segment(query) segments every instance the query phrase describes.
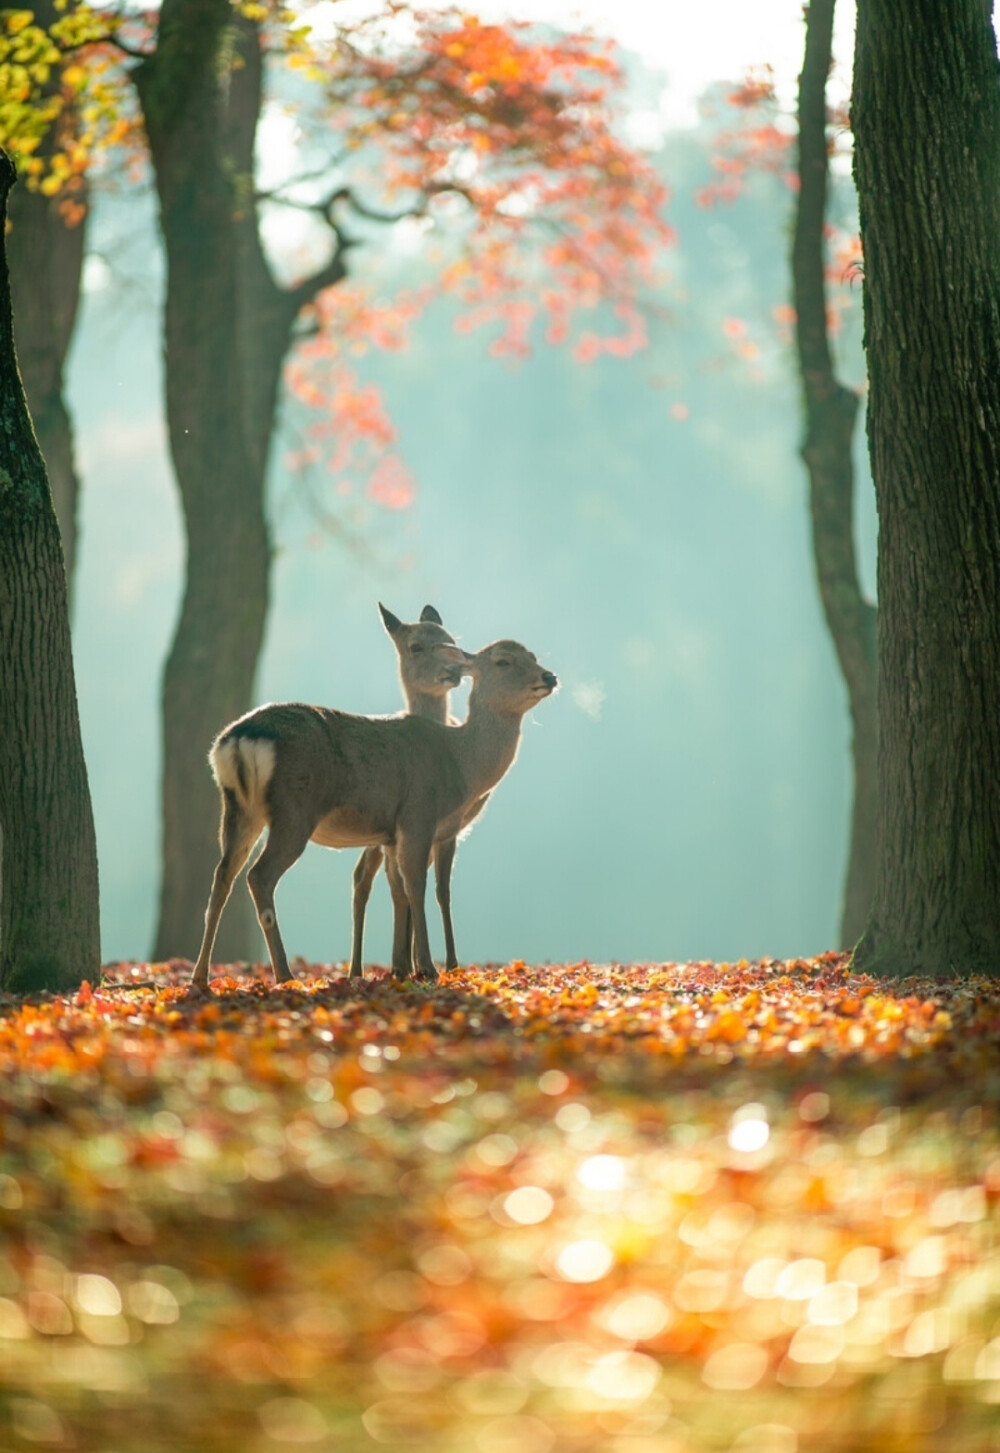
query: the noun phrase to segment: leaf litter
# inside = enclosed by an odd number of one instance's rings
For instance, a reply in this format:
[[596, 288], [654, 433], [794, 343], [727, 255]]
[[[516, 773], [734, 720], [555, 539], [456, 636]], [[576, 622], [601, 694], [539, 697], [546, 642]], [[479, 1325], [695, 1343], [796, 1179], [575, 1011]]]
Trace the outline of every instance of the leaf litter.
[[443, 975], [434, 987], [396, 982], [383, 972], [350, 982], [337, 967], [296, 965], [301, 978], [279, 989], [245, 967], [215, 980], [210, 998], [186, 996], [187, 965], [113, 965], [102, 983], [63, 997], [0, 998], [0, 1446], [102, 1453], [176, 1449], [307, 1450], [423, 1449], [431, 1453], [875, 1453], [1000, 1448], [1000, 982], [983, 980], [885, 982], [853, 974], [842, 956], [785, 962], [475, 967]]

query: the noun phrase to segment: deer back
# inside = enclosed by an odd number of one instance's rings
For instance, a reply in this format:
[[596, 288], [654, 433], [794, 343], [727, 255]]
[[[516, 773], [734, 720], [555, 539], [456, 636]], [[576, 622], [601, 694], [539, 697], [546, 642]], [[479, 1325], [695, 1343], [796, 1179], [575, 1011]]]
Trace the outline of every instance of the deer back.
[[233, 791], [247, 812], [270, 824], [278, 816], [306, 818], [325, 830], [315, 836], [333, 847], [392, 841], [401, 812], [419, 812], [431, 828], [460, 807], [467, 795], [462, 775], [448, 740], [448, 728], [413, 716], [363, 717], [297, 702], [264, 706], [233, 723], [217, 739], [210, 757], [219, 786]]

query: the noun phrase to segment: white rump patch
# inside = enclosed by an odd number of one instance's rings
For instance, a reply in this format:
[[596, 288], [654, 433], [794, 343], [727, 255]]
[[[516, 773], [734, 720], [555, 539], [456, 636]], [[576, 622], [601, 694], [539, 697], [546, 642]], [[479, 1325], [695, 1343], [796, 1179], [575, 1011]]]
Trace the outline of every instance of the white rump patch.
[[274, 771], [275, 747], [271, 740], [231, 737], [215, 744], [210, 754], [210, 762], [215, 779], [220, 788], [233, 791], [244, 805], [252, 806], [258, 803]]

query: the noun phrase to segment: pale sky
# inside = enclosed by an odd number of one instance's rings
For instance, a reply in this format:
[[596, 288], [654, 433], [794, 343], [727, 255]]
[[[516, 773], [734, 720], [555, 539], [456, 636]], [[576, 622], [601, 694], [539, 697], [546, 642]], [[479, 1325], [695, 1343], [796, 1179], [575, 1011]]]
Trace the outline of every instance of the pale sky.
[[[598, 33], [613, 35], [623, 47], [639, 55], [650, 69], [664, 71], [668, 84], [662, 104], [664, 122], [668, 127], [694, 124], [696, 99], [712, 81], [740, 78], [751, 67], [771, 63], [782, 95], [791, 102], [801, 64], [803, 43], [802, 0], [686, 0], [482, 0], [475, 10], [483, 18], [502, 15], [546, 21], [570, 29], [584, 24]], [[847, 91], [852, 58], [855, 7], [852, 0], [841, 0], [837, 7], [835, 53], [842, 84], [834, 89]]]
[[[622, 47], [640, 57], [649, 70], [663, 72], [668, 83], [663, 102], [663, 122], [667, 128], [696, 123], [696, 100], [712, 81], [740, 79], [750, 68], [769, 63], [774, 69], [781, 95], [791, 104], [803, 55], [802, 0], [567, 0], [479, 0], [467, 8], [482, 20], [510, 18], [548, 23], [564, 30], [587, 28], [599, 35], [612, 35]], [[351, 14], [368, 15], [382, 11], [379, 0], [298, 0], [302, 11], [320, 36], [328, 29], [331, 35]], [[835, 51], [844, 95], [847, 91], [852, 58], [855, 0], [841, 0], [837, 6]], [[430, 9], [446, 0], [425, 0]]]

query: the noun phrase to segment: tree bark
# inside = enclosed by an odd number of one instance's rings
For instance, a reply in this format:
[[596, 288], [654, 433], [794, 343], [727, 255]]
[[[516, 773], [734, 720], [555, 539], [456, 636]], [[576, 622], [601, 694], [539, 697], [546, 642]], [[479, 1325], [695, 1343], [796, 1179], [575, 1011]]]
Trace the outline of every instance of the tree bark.
[[[262, 99], [259, 31], [225, 0], [163, 0], [155, 53], [135, 71], [154, 166], [167, 263], [165, 315], [166, 404], [171, 452], [182, 503], [187, 543], [186, 581], [182, 608], [163, 678], [162, 885], [153, 957], [194, 956], [201, 938], [204, 911], [217, 858], [218, 796], [207, 767], [207, 749], [222, 726], [249, 708], [268, 609], [271, 544], [265, 509], [265, 481], [283, 360], [291, 342], [293, 324], [309, 289], [281, 290], [273, 279], [259, 241], [253, 177], [254, 139]], [[221, 959], [247, 958], [259, 952], [260, 936], [247, 894], [235, 894], [221, 927], [218, 952]], [[337, 271], [327, 268], [322, 281], [337, 281]]]
[[1000, 277], [1000, 92], [995, 37], [985, 0], [858, 0], [853, 113], [855, 160], [865, 264], [865, 334], [870, 383], [868, 434], [879, 514], [878, 710], [879, 714], [878, 862], [872, 912], [854, 963], [883, 973], [1000, 973]]
[[858, 577], [854, 536], [854, 478], [852, 446], [859, 397], [836, 378], [828, 333], [824, 233], [829, 172], [825, 90], [831, 63], [835, 0], [811, 0], [806, 15], [806, 43], [798, 97], [799, 181], [792, 254], [792, 271], [797, 349], [806, 417], [806, 435], [801, 452], [808, 471], [814, 561], [822, 605], [848, 694], [852, 726], [853, 797], [849, 854], [843, 892], [840, 931], [841, 946], [852, 947], [861, 937], [870, 909], [876, 862], [876, 611], [863, 596]]
[[[79, 479], [75, 468], [72, 426], [64, 394], [64, 371], [79, 304], [86, 231], [86, 214], [75, 226], [68, 226], [60, 209], [60, 200], [22, 186], [13, 193], [9, 206], [11, 230], [7, 246], [13, 309], [17, 323], [19, 368], [39, 445], [46, 465], [53, 502], [61, 533], [71, 604], [77, 548]], [[51, 0], [34, 0], [35, 23], [48, 28], [60, 15]], [[47, 158], [59, 148], [59, 136], [51, 131], [41, 145], [40, 155]], [[86, 206], [86, 190], [82, 178], [72, 200]]]
[[100, 960], [97, 858], [90, 797], [80, 735], [70, 639], [66, 578], [60, 537], [42, 457], [29, 416], [17, 366], [5, 248], [6, 200], [16, 174], [6, 155], [0, 151], [0, 824], [3, 834], [0, 892], [0, 985], [8, 989], [64, 989], [98, 973]]

